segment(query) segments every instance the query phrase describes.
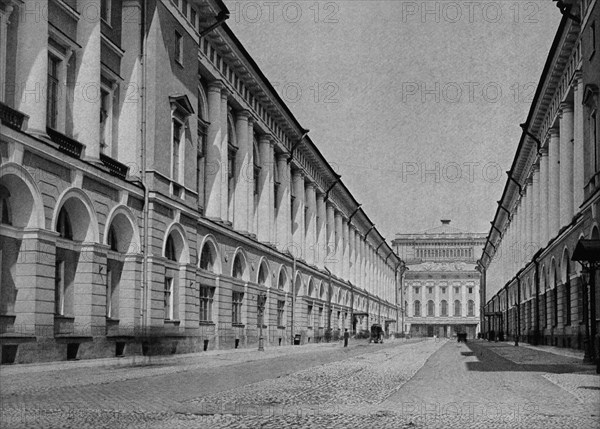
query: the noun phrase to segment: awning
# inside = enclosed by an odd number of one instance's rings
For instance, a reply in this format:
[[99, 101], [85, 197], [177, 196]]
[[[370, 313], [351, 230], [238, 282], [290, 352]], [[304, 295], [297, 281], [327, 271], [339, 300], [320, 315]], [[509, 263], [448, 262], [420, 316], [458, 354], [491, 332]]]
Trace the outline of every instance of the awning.
[[596, 239], [580, 239], [576, 246], [572, 256], [571, 260], [581, 262], [600, 262], [600, 240]]

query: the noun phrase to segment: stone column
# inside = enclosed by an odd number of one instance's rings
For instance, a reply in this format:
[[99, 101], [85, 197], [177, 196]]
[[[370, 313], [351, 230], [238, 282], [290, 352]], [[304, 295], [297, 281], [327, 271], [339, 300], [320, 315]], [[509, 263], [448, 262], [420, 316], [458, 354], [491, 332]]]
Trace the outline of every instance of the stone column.
[[335, 217], [334, 215], [335, 211], [334, 207], [331, 203], [327, 202], [326, 205], [326, 214], [327, 218], [326, 223], [327, 249], [324, 256], [325, 256], [324, 265], [335, 275], [335, 264], [334, 262], [336, 257], [335, 250], [334, 232], [335, 224]]
[[244, 110], [236, 113], [236, 129], [238, 148], [236, 155], [236, 175], [237, 179], [235, 189], [234, 209], [233, 218], [233, 228], [238, 231], [248, 234], [248, 214], [249, 210], [248, 203], [249, 202], [248, 193], [249, 189], [248, 184], [249, 177], [253, 177], [253, 166], [249, 164], [249, 151], [252, 151], [252, 145], [248, 137], [248, 123], [249, 113]]
[[100, 148], [100, 135], [99, 120], [101, 99], [100, 95], [101, 63], [99, 59], [101, 55], [101, 29], [99, 13], [101, 9], [101, 0], [83, 0], [78, 3], [78, 9], [84, 12], [77, 26], [77, 42], [83, 47], [77, 52], [75, 68], [76, 81], [79, 85], [75, 88], [73, 99], [73, 137], [85, 145], [85, 158], [99, 160]]
[[229, 110], [228, 105], [228, 100], [229, 92], [224, 87], [221, 91], [221, 107], [220, 111], [221, 133], [220, 150], [221, 160], [220, 158], [221, 166], [220, 172], [221, 174], [221, 211], [221, 220], [226, 221], [231, 221], [232, 217], [229, 208], [229, 185], [228, 148], [229, 134], [228, 119]]
[[257, 236], [259, 241], [268, 243], [271, 241], [270, 232], [272, 220], [270, 215], [273, 211], [272, 197], [273, 193], [272, 166], [272, 139], [265, 135], [260, 137], [259, 142], [259, 149], [261, 161], [261, 169], [259, 177], [259, 185], [258, 219], [258, 232]]
[[[247, 225], [247, 231], [251, 234], [255, 236], [257, 235], [257, 224], [256, 219], [257, 217], [258, 205], [255, 200], [255, 196], [254, 192], [255, 188], [254, 175], [254, 165], [255, 161], [254, 156], [254, 121], [252, 117], [248, 117], [248, 124], [247, 136], [248, 140], [248, 164], [250, 170], [248, 174], [246, 183], [247, 187], [247, 204], [248, 208]], [[290, 173], [287, 177], [288, 185], [291, 178]]]
[[540, 231], [541, 227], [539, 198], [540, 194], [540, 180], [539, 163], [537, 162], [533, 165], [532, 176], [532, 234], [531, 239], [532, 245], [530, 249], [531, 256], [541, 247], [540, 242]]
[[529, 261], [534, 252], [532, 252], [533, 246], [534, 246], [533, 241], [534, 215], [533, 211], [534, 205], [533, 173], [531, 173], [527, 180], [527, 208], [526, 231], [526, 240], [524, 248], [525, 254], [525, 264]]
[[279, 199], [277, 221], [277, 235], [278, 249], [283, 252], [288, 249], [289, 244], [291, 240], [290, 231], [290, 218], [291, 214], [290, 197], [290, 169], [287, 160], [287, 155], [283, 154], [278, 154], [276, 158], [278, 169], [280, 186], [279, 187]]
[[338, 277], [342, 277], [342, 257], [343, 259], [342, 250], [342, 217], [339, 211], [335, 210], [334, 219], [335, 217], [335, 233], [334, 237], [335, 243], [335, 258], [334, 256], [335, 264], [335, 273]]
[[218, 81], [213, 81], [208, 86], [208, 113], [210, 122], [207, 132], [206, 188], [206, 202], [205, 215], [209, 218], [217, 220], [221, 219], [222, 174], [224, 167], [221, 163], [221, 142], [222, 138], [221, 113], [221, 97], [222, 83]]
[[13, 10], [13, 5], [9, 3], [2, 10], [0, 7], [0, 78], [0, 102], [6, 102], [5, 98], [6, 86], [6, 66], [7, 62], [6, 58], [7, 48], [7, 29], [10, 16]]
[[[127, 76], [125, 89], [129, 84], [129, 89], [133, 90], [141, 87], [141, 39], [140, 24], [142, 20], [142, 12], [141, 3], [137, 0], [124, 0], [122, 9], [121, 30], [121, 47], [127, 54], [121, 59], [120, 76]], [[140, 123], [141, 119], [141, 101], [138, 96], [133, 103], [125, 94], [121, 93], [118, 100], [118, 121], [122, 125], [118, 127], [117, 150], [117, 160], [131, 167], [129, 174], [134, 176], [141, 173], [140, 159], [141, 143]], [[205, 172], [205, 176], [209, 175], [211, 171], [208, 167]]]
[[306, 261], [313, 266], [316, 262], [315, 254], [317, 253], [316, 238], [316, 195], [315, 184], [309, 181], [305, 181], [305, 190], [304, 188], [306, 203], [305, 218], [305, 225], [306, 229], [305, 234]]
[[293, 244], [289, 250], [298, 258], [305, 258], [305, 253], [303, 248], [304, 238], [304, 173], [298, 170], [293, 170], [292, 175], [292, 185], [294, 188], [294, 193], [295, 197], [292, 209], [293, 221], [294, 225], [292, 231]]
[[356, 282], [356, 232], [354, 226], [350, 223], [348, 223], [349, 229], [350, 256], [349, 261], [349, 279], [354, 285]]
[[559, 130], [553, 127], [550, 131], [550, 138], [548, 150], [549, 154], [549, 161], [548, 165], [549, 177], [548, 208], [549, 214], [549, 222], [548, 229], [549, 233], [548, 240], [552, 239], [558, 232], [560, 228], [559, 208], [560, 204], [559, 159]]
[[350, 272], [349, 261], [350, 250], [349, 239], [349, 225], [345, 216], [342, 220], [342, 255], [343, 253], [342, 261], [342, 265], [341, 276], [346, 280], [350, 280], [349, 270]]
[[549, 180], [548, 163], [549, 165], [547, 145], [541, 148], [540, 155], [539, 192], [539, 204], [540, 212], [539, 210], [540, 230], [540, 246], [545, 247], [549, 239], [548, 229], [549, 223], [549, 204], [548, 200]]
[[326, 204], [324, 200], [325, 195], [319, 192], [316, 196], [316, 208], [318, 220], [316, 227], [317, 227], [317, 239], [316, 246], [317, 258], [316, 262], [319, 267], [323, 267], [327, 249], [327, 213]]
[[[37, 0], [24, 0], [22, 5], [19, 9], [19, 35], [16, 58], [16, 83], [15, 108], [29, 116], [28, 125], [28, 132], [46, 135], [46, 122], [47, 106], [46, 102], [48, 63], [48, 22], [47, 8], [44, 7], [44, 3]], [[97, 123], [98, 113], [93, 123]]]
[[584, 117], [583, 107], [582, 103], [584, 90], [581, 72], [576, 72], [573, 80], [574, 90], [574, 117], [573, 115], [574, 131], [573, 138], [574, 142], [573, 164], [572, 168], [573, 174], [573, 214], [577, 213], [584, 200], [584, 188], [585, 184], [584, 175], [584, 145], [583, 141]]
[[560, 167], [560, 179], [559, 183], [560, 201], [560, 221], [559, 228], [570, 224], [574, 214], [573, 209], [573, 157], [574, 153], [573, 144], [573, 115], [574, 115], [572, 103], [562, 103], [560, 107], [560, 147], [559, 151]]

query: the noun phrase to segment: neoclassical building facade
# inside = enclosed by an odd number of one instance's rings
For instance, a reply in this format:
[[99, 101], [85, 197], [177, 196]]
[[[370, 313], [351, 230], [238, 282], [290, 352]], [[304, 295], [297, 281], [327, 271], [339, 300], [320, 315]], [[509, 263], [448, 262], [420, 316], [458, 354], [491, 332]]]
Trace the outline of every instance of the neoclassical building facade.
[[485, 271], [487, 295], [483, 321], [487, 332], [502, 332], [510, 340], [582, 349], [591, 342], [598, 327], [599, 293], [594, 299], [588, 284], [599, 284], [597, 272], [586, 282], [582, 264], [572, 259], [579, 240], [599, 240], [600, 178], [600, 157], [598, 100], [600, 81], [600, 40], [597, 29], [600, 24], [600, 8], [597, 1], [562, 1], [563, 16], [544, 67], [526, 122], [521, 125], [523, 132], [479, 262]]
[[442, 225], [414, 234], [397, 234], [392, 243], [397, 254], [405, 263], [401, 280], [401, 294], [404, 304], [402, 321], [404, 332], [419, 336], [451, 337], [458, 333], [466, 333], [469, 338], [474, 338], [479, 330], [480, 308], [480, 274], [476, 262], [477, 256], [485, 241], [485, 234], [469, 233], [450, 226], [450, 220], [442, 220]]
[[266, 345], [290, 344], [298, 334], [302, 343], [337, 335], [345, 328], [367, 329], [352, 323], [355, 312], [366, 313], [371, 321], [397, 326], [396, 274], [400, 261], [342, 181], [224, 21], [229, 14], [221, 0], [0, 0], [0, 264], [0, 339], [3, 363], [117, 356], [130, 354], [176, 353], [257, 345], [261, 330]]

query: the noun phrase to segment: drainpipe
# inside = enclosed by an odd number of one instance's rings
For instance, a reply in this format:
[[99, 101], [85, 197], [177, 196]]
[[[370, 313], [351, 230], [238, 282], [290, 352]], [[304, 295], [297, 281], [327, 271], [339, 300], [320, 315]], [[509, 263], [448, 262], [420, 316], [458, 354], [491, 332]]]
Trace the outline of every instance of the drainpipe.
[[142, 253], [143, 257], [142, 264], [142, 302], [140, 308], [140, 315], [143, 335], [147, 335], [147, 320], [148, 304], [147, 302], [149, 294], [148, 289], [148, 256], [149, 242], [148, 238], [149, 228], [149, 192], [146, 183], [147, 165], [146, 167], [147, 158], [146, 153], [147, 149], [146, 144], [146, 97], [146, 87], [147, 65], [146, 57], [147, 41], [146, 34], [147, 16], [147, 1], [145, 0], [142, 3], [141, 20], [141, 59], [142, 65], [141, 70], [142, 74], [141, 79], [141, 91], [142, 107], [140, 128], [141, 136], [141, 180], [144, 190], [143, 228], [143, 234]]
[[519, 345], [520, 323], [520, 299], [521, 301], [520, 292], [521, 287], [520, 289], [521, 282], [519, 277], [517, 277], [517, 309], [516, 307], [517, 313], [517, 322], [515, 340], [515, 346]]
[[540, 287], [539, 264], [539, 260], [534, 256], [535, 272], [534, 278], [535, 284], [535, 324], [534, 340], [534, 345], [539, 345], [540, 327], [540, 320], [539, 297]]
[[291, 321], [291, 345], [295, 344], [294, 343], [294, 330], [295, 296], [295, 290], [296, 268], [296, 259], [295, 255], [292, 255], [293, 260], [291, 286], [292, 298]]
[[330, 270], [326, 267], [324, 267], [328, 274], [328, 316], [327, 314], [328, 319], [327, 328], [329, 332], [331, 329], [331, 295], [332, 289], [331, 282], [332, 274]]

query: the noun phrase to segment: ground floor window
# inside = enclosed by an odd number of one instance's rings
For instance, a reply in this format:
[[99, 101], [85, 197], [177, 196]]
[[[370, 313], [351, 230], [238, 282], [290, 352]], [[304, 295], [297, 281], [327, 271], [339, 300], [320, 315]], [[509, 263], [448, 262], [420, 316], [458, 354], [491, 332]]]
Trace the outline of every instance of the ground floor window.
[[242, 306], [244, 293], [240, 292], [233, 292], [232, 299], [232, 323], [237, 324], [242, 324]]
[[200, 304], [199, 313], [199, 320], [205, 322], [212, 322], [212, 308], [214, 293], [214, 288], [206, 286], [201, 286], [200, 289], [199, 306]]
[[284, 326], [284, 315], [285, 301], [283, 300], [278, 300], [277, 303], [277, 326]]
[[173, 314], [174, 316], [173, 307], [173, 277], [166, 277], [164, 283], [164, 320], [173, 320]]

